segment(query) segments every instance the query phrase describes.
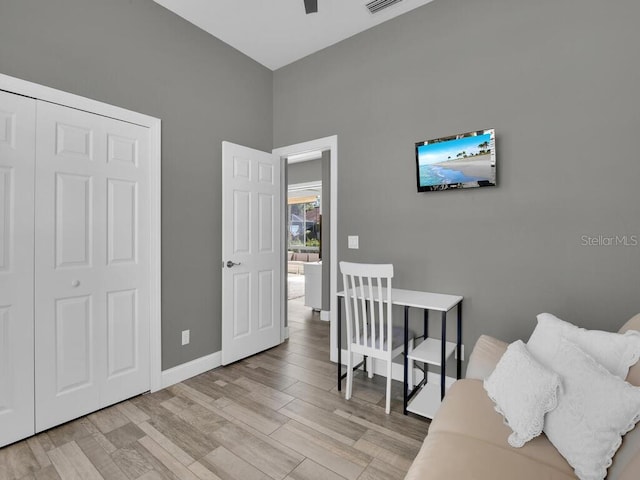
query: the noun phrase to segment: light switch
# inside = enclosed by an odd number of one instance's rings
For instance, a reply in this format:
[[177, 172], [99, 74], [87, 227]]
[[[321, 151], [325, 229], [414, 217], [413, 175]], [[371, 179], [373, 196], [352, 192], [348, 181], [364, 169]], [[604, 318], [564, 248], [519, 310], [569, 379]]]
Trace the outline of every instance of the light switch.
[[358, 249], [359, 247], [359, 237], [357, 236], [348, 236], [348, 248], [351, 249]]
[[190, 342], [190, 330], [185, 330], [183, 331], [182, 332], [182, 344], [183, 346], [189, 344]]

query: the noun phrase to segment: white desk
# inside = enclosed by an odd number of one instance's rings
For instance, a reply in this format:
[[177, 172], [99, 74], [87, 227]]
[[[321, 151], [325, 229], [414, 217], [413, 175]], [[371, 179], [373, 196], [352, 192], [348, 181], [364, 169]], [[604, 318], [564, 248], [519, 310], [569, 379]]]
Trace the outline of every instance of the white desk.
[[[439, 366], [441, 370], [440, 395], [435, 394], [439, 404], [445, 393], [445, 372], [446, 360], [456, 349], [457, 353], [457, 378], [461, 378], [462, 309], [462, 296], [392, 288], [391, 297], [391, 304], [404, 307], [404, 351], [407, 352], [408, 347], [409, 315], [409, 308], [418, 308], [423, 310], [423, 320], [424, 326], [423, 337], [424, 341], [411, 352], [410, 356], [413, 360], [427, 364]], [[434, 409], [433, 393], [438, 391], [426, 387], [426, 368], [424, 379], [412, 391], [408, 392], [407, 378], [408, 374], [408, 357], [404, 354], [404, 394], [403, 413], [410, 411], [425, 416], [431, 417]], [[341, 372], [341, 334], [342, 312], [341, 301], [345, 296], [345, 292], [341, 290], [338, 294], [338, 322], [337, 326], [338, 358], [338, 390], [341, 390], [341, 381], [346, 375]], [[441, 312], [441, 337], [440, 341], [428, 338], [428, 315], [430, 310]], [[446, 333], [447, 313], [457, 306], [457, 343], [446, 342]], [[408, 403], [415, 394], [420, 394], [411, 405], [416, 405], [412, 408]], [[374, 290], [373, 300], [378, 301], [377, 290]], [[382, 298], [386, 300], [386, 289], [383, 289]], [[440, 358], [438, 359], [437, 350], [440, 346]], [[368, 291], [365, 298], [370, 299]], [[420, 393], [424, 386], [426, 391]]]

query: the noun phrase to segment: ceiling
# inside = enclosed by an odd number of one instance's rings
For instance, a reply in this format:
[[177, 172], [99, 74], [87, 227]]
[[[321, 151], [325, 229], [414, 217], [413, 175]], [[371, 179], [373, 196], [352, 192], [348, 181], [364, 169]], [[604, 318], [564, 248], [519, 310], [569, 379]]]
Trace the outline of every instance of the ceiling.
[[306, 16], [303, 0], [153, 0], [206, 31], [272, 70], [277, 69], [383, 22], [428, 3], [433, 0], [403, 0], [374, 14], [364, 6], [371, 0], [318, 0], [318, 12]]

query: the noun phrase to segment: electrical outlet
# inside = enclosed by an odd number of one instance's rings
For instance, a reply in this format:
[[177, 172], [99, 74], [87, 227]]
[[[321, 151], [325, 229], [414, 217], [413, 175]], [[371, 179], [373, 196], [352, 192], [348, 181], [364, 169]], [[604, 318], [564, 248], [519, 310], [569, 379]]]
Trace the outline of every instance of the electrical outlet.
[[359, 237], [357, 236], [348, 236], [348, 248], [351, 249], [358, 249], [359, 247]]
[[190, 342], [190, 330], [183, 330], [182, 333], [182, 344], [183, 346], [189, 344]]
[[[465, 353], [464, 344], [462, 344], [461, 347], [461, 360], [464, 361], [465, 361]], [[454, 357], [457, 361], [458, 356], [457, 353], [457, 347], [454, 351]]]

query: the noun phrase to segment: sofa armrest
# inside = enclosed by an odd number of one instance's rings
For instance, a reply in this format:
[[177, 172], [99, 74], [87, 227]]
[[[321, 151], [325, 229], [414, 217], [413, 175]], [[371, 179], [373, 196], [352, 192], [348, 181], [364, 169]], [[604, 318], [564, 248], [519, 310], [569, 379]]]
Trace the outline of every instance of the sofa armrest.
[[507, 348], [508, 344], [487, 335], [481, 335], [477, 341], [469, 358], [466, 374], [466, 378], [483, 380], [489, 376], [493, 371], [495, 367]]
[[[640, 361], [630, 368], [627, 376], [626, 381], [635, 386], [640, 386]], [[629, 330], [633, 330], [640, 331], [640, 314], [637, 314], [624, 324], [619, 331], [619, 333], [624, 333]]]

